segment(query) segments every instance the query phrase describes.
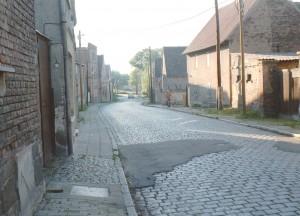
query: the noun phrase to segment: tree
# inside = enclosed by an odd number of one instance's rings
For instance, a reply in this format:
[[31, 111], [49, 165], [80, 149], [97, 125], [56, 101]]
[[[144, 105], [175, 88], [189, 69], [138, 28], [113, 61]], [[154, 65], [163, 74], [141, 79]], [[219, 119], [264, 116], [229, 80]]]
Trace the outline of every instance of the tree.
[[120, 79], [121, 75], [119, 72], [120, 71], [116, 71], [112, 70], [111, 75], [112, 73], [112, 86], [114, 91], [115, 89], [117, 93], [118, 91], [118, 83]]
[[122, 86], [128, 85], [129, 75], [127, 74], [121, 74], [117, 71], [114, 71], [113, 69], [112, 74], [112, 81], [113, 89], [116, 89], [117, 94], [119, 89]]
[[134, 70], [133, 70], [129, 76], [129, 83], [133, 88], [134, 86], [136, 94], [138, 94], [139, 87], [141, 78], [141, 74], [140, 70], [136, 69]]
[[122, 86], [128, 85], [129, 78], [129, 74], [121, 74], [120, 81], [119, 80], [119, 85]]
[[[138, 72], [139, 74], [139, 79], [140, 79], [138, 83], [141, 84], [142, 90], [144, 92], [147, 94], [149, 94], [149, 61], [150, 63], [149, 54], [149, 50], [150, 49], [146, 48], [135, 54], [135, 55], [129, 62], [134, 69], [133, 72], [136, 73]], [[152, 64], [154, 63], [154, 59], [160, 57], [161, 57], [162, 49], [154, 49], [152, 50], [151, 51], [151, 60]], [[153, 68], [154, 68], [153, 64], [152, 67]], [[153, 71], [150, 72], [153, 73]]]

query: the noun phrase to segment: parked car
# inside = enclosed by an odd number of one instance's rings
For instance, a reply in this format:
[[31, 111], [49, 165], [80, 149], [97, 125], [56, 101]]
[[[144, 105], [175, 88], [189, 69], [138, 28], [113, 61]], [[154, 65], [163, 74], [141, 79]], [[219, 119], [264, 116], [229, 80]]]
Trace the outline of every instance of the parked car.
[[128, 94], [128, 99], [134, 99], [134, 95], [132, 94]]

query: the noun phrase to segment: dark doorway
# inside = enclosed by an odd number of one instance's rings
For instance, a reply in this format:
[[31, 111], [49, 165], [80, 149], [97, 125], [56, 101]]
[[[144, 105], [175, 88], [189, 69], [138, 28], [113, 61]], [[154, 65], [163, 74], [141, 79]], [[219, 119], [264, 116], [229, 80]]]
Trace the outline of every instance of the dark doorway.
[[43, 150], [44, 164], [53, 156], [55, 148], [55, 139], [54, 118], [54, 105], [53, 100], [54, 102], [53, 90], [51, 86], [51, 76], [49, 60], [50, 62], [49, 40], [41, 34], [37, 34], [38, 46], [38, 62], [40, 77], [40, 100], [41, 120], [42, 134]]
[[293, 115], [298, 113], [299, 99], [299, 86], [300, 78], [296, 77], [292, 77], [292, 73], [290, 70], [284, 69], [286, 70], [275, 70], [273, 71], [274, 75], [274, 92], [275, 104], [276, 114], [279, 115]]

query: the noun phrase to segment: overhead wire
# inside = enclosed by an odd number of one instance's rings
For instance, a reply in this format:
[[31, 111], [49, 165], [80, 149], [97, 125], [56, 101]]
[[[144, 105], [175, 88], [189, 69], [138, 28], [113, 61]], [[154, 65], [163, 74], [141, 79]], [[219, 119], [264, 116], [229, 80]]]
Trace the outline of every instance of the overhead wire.
[[[152, 27], [139, 30], [136, 31], [146, 31], [158, 29], [166, 27], [177, 24], [185, 22], [196, 18], [197, 17], [198, 17], [206, 13], [215, 8], [215, 6], [211, 7], [197, 14], [187, 18], [179, 20], [169, 23], [157, 26]], [[222, 4], [233, 0], [225, 0], [221, 2], [219, 3]]]

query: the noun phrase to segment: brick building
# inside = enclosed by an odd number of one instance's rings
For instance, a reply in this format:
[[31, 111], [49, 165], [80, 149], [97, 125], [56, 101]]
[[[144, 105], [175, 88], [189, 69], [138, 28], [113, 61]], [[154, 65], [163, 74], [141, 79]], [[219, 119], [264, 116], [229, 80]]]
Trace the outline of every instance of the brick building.
[[88, 98], [88, 102], [95, 103], [100, 102], [99, 87], [100, 89], [100, 76], [98, 72], [97, 52], [97, 48], [94, 44], [88, 43], [88, 46], [79, 48], [76, 49], [77, 57], [80, 56], [81, 62], [81, 64], [83, 64], [87, 66], [87, 86]]
[[39, 73], [37, 67], [37, 44], [34, 15], [34, 0], [21, 0], [17, 1], [0, 1], [0, 215], [6, 216], [21, 215], [31, 215], [35, 204], [42, 196], [44, 189], [44, 183], [42, 175], [42, 165], [43, 165], [40, 117], [39, 82]]
[[[244, 0], [244, 46], [246, 53], [261, 53], [284, 52], [297, 52], [300, 48], [300, 42], [299, 38], [300, 32], [300, 17], [299, 8], [292, 1], [286, 0]], [[214, 15], [191, 43], [186, 50], [189, 79], [189, 99], [190, 105], [195, 104], [199, 104], [212, 106], [216, 105], [217, 74], [216, 59], [216, 21]], [[230, 54], [240, 52], [239, 25], [239, 15], [234, 2], [224, 7], [219, 9], [221, 58], [221, 79], [223, 90], [223, 105], [231, 106], [232, 100], [231, 84], [233, 81], [230, 72]]]
[[185, 100], [186, 90], [188, 82], [187, 73], [187, 61], [186, 57], [183, 53], [186, 47], [163, 47], [162, 56], [162, 77], [161, 86], [163, 96], [160, 96], [163, 98], [167, 91], [170, 91], [172, 94], [171, 103], [178, 104], [185, 104]]
[[[246, 98], [246, 103], [248, 106], [248, 110], [257, 111], [267, 116], [290, 115], [294, 115], [298, 114], [300, 86], [299, 61], [298, 56], [294, 53], [274, 53], [270, 54], [245, 54], [245, 68], [246, 82], [245, 86]], [[230, 66], [232, 77], [232, 107], [235, 108], [242, 107], [242, 96], [241, 69], [240, 71], [241, 65], [240, 54], [231, 54], [231, 58]]]

